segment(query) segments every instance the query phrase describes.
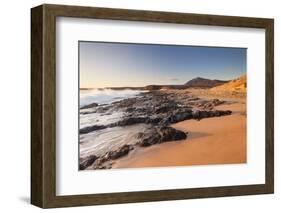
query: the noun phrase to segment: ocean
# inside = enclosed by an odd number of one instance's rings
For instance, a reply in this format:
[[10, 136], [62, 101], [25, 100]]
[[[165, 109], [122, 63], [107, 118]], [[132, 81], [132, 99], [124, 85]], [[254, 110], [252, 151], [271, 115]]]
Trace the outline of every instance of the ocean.
[[93, 103], [102, 104], [109, 104], [115, 101], [118, 101], [124, 99], [133, 97], [145, 91], [138, 90], [134, 90], [126, 89], [122, 90], [102, 89], [88, 89], [86, 90], [80, 90], [80, 107]]
[[[80, 134], [79, 138], [80, 148], [80, 158], [86, 157], [91, 154], [94, 154], [98, 156], [104, 155], [107, 151], [113, 150], [126, 144], [134, 143], [136, 134], [141, 131], [147, 128], [147, 124], [138, 124], [127, 127], [119, 127], [109, 128], [97, 131], [94, 131], [87, 134]], [[80, 90], [80, 107], [82, 107], [94, 103], [101, 105], [100, 107], [105, 107], [113, 102], [128, 98], [132, 98], [145, 91], [124, 89], [125, 90], [99, 89], [91, 89], [89, 90]], [[121, 111], [116, 111], [96, 112], [94, 108], [89, 108], [85, 109], [80, 109], [79, 122], [80, 129], [91, 126], [96, 125], [107, 125], [121, 120], [121, 119], [127, 114]]]

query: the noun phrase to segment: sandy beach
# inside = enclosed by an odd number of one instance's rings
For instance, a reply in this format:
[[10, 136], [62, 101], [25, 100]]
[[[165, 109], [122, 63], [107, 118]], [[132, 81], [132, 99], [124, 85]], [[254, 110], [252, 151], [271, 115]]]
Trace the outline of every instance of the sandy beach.
[[80, 148], [80, 169], [105, 169], [180, 166], [220, 164], [238, 164], [247, 162], [246, 125], [246, 78], [242, 77], [209, 89], [199, 88], [176, 89], [167, 87], [141, 92], [136, 96], [116, 101], [105, 105], [91, 104], [81, 109]]
[[199, 121], [195, 120], [187, 120], [172, 125], [172, 127], [185, 132], [188, 132], [188, 137], [184, 140], [158, 144], [144, 149], [140, 148], [134, 150], [124, 157], [116, 161], [112, 168], [127, 168], [150, 167], [175, 166], [201, 165], [214, 164], [229, 164], [246, 163], [247, 160], [246, 151], [246, 107], [245, 99], [239, 99], [231, 98], [238, 103], [221, 105], [217, 107], [217, 109], [224, 110], [231, 110], [233, 111], [232, 115], [226, 116], [203, 119]]

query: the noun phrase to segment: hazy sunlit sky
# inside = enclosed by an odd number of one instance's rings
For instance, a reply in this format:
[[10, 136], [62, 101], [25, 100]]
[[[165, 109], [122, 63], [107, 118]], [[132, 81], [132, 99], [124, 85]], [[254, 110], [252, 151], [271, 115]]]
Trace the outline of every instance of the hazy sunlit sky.
[[124, 87], [129, 86], [144, 86], [154, 84], [168, 85], [175, 84], [183, 84], [195, 77], [200, 77], [212, 79], [229, 80], [246, 73], [246, 48], [226, 48], [204, 47], [189, 46], [169, 45], [141, 44], [115, 43], [89, 42], [79, 42], [80, 65], [80, 88]]

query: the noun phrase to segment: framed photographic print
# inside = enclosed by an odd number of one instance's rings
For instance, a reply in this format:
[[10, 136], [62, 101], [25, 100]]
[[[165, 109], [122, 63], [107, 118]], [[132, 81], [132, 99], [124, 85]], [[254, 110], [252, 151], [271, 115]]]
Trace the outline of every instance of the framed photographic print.
[[31, 9], [31, 108], [32, 112], [31, 123], [31, 203], [42, 208], [184, 199], [274, 193], [274, 155], [273, 151], [274, 115], [274, 46], [273, 19], [193, 14], [101, 8], [54, 5], [42, 5]]

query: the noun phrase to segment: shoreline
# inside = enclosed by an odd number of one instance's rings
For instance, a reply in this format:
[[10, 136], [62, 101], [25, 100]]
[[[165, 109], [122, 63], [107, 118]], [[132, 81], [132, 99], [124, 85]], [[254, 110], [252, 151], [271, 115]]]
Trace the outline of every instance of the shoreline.
[[[80, 129], [80, 163], [80, 169], [104, 169], [150, 167], [179, 166], [216, 164], [239, 163], [246, 163], [246, 98], [240, 95], [239, 97], [233, 95], [221, 96], [204, 89], [188, 90], [176, 90], [164, 89], [166, 90], [154, 91], [144, 93], [137, 97], [129, 98], [114, 102], [108, 105], [91, 104], [89, 108], [80, 109], [80, 114], [88, 119], [96, 120], [95, 125], [86, 127]], [[227, 147], [221, 139], [228, 141]], [[239, 143], [233, 143], [236, 139]], [[89, 125], [93, 121], [88, 121]], [[113, 134], [113, 138], [109, 136]]]
[[140, 149], [116, 161], [112, 168], [135, 168], [152, 167], [175, 166], [209, 165], [220, 164], [238, 164], [247, 162], [246, 149], [247, 151], [246, 140], [246, 117], [243, 113], [246, 108], [246, 105], [242, 103], [235, 103], [237, 104], [223, 105], [216, 108], [223, 109], [233, 110], [233, 114], [228, 116], [209, 118], [198, 121], [192, 120], [183, 121], [172, 125], [176, 129], [189, 132], [187, 139], [179, 142], [172, 141], [167, 143], [154, 145], [145, 149]]

